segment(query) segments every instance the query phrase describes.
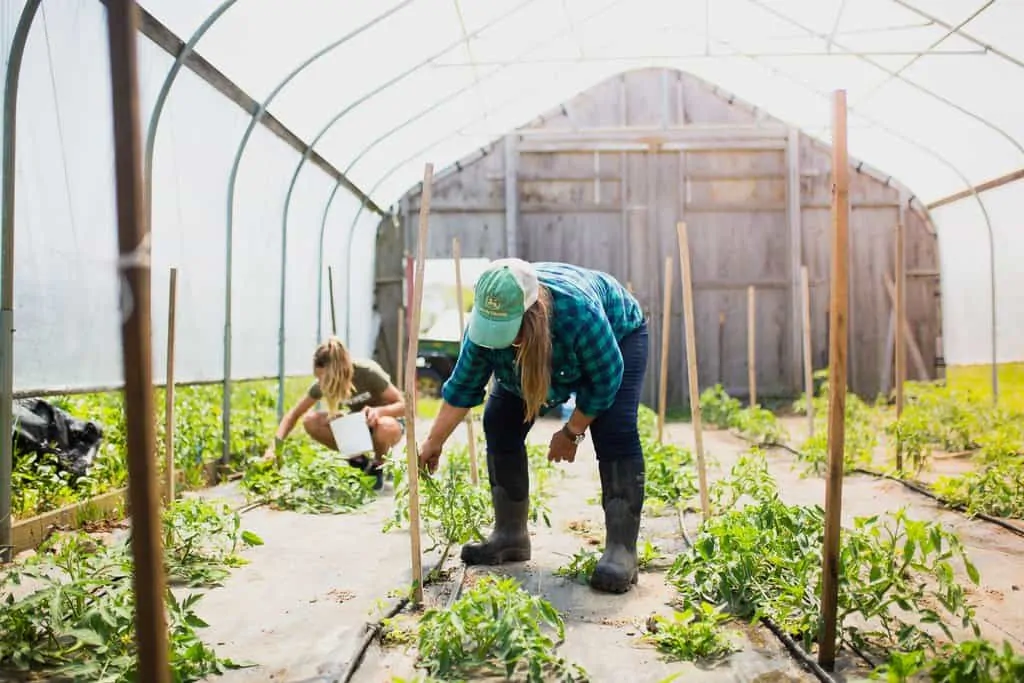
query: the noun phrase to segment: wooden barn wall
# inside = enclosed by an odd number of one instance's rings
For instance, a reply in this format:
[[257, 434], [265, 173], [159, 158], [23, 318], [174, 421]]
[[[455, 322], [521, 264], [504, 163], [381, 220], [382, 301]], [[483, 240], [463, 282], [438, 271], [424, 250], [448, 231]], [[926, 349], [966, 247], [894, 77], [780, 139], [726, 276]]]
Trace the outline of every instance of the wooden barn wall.
[[[520, 151], [516, 157], [515, 256], [533, 261], [554, 260], [605, 270], [631, 286], [650, 317], [651, 343], [645, 402], [655, 402], [660, 354], [665, 257], [673, 258], [672, 330], [670, 340], [669, 405], [688, 404], [688, 395], [676, 222], [687, 221], [693, 266], [699, 382], [702, 388], [721, 382], [732, 395], [748, 393], [747, 330], [747, 286], [756, 286], [756, 336], [758, 396], [788, 396], [802, 392], [798, 299], [799, 263], [808, 266], [812, 296], [812, 350], [815, 369], [826, 368], [831, 211], [830, 149], [793, 130], [798, 151], [799, 218], [790, 221], [788, 149], [693, 149], [667, 152], [653, 145], [646, 151]], [[855, 161], [851, 162], [850, 388], [869, 399], [891, 387], [891, 303], [884, 280], [894, 274], [894, 231], [901, 214], [906, 225], [907, 317], [929, 377], [934, 376], [940, 319], [937, 241], [925, 217], [910, 208], [898, 189], [857, 170]], [[682, 72], [651, 69], [625, 73], [581, 94], [526, 130], [569, 131], [615, 127], [676, 128], [692, 125], [780, 123]], [[506, 255], [505, 150], [500, 140], [482, 154], [440, 174], [434, 186], [428, 257], [449, 257], [453, 237], [459, 237], [464, 256], [498, 258]], [[418, 187], [403, 198], [402, 209], [414, 229], [419, 195]], [[909, 352], [907, 368], [909, 379], [921, 378]], [[412, 249], [415, 229], [407, 231], [407, 246]]]

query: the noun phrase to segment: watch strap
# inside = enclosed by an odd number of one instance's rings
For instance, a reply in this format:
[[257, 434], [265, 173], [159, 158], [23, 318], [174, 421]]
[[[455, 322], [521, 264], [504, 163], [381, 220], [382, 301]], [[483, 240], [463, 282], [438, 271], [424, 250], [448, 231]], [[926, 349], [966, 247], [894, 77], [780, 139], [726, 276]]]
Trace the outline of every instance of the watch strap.
[[585, 436], [585, 432], [578, 434], [574, 434], [569, 428], [567, 423], [565, 423], [561, 430], [565, 436], [575, 444], [578, 445], [584, 440]]

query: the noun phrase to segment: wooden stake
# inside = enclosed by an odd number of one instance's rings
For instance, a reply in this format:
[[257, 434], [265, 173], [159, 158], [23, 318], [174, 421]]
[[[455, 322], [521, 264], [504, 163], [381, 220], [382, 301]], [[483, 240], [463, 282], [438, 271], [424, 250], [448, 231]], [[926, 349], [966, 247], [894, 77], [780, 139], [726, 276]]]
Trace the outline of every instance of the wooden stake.
[[[901, 323], [905, 320], [905, 286], [904, 226], [901, 220], [896, 225], [895, 254], [895, 320]], [[906, 354], [904, 328], [902, 324], [896, 324], [895, 329], [895, 392], [896, 414], [897, 420], [902, 416], [904, 405], [904, 391]], [[897, 471], [903, 473], [903, 452], [901, 440], [897, 439], [896, 458]]]
[[177, 274], [177, 268], [170, 268], [169, 303], [168, 314], [165, 401], [165, 467], [164, 472], [165, 502], [169, 505], [175, 500], [175, 475], [174, 452], [175, 420], [174, 404], [175, 398], [174, 369], [176, 312]]
[[415, 436], [416, 398], [416, 363], [423, 290], [425, 263], [429, 222], [429, 211], [432, 193], [433, 164], [427, 163], [424, 169], [419, 215], [419, 226], [413, 298], [410, 302], [412, 317], [409, 330], [405, 373], [407, 452], [410, 535], [412, 562], [413, 602], [420, 605], [423, 600], [423, 585], [419, 489], [419, 465], [418, 452]]
[[711, 514], [708, 492], [707, 473], [703, 446], [697, 365], [695, 334], [695, 320], [693, 298], [692, 275], [688, 241], [687, 227], [685, 222], [678, 222], [677, 228], [683, 289], [684, 319], [689, 391], [696, 454], [697, 458], [701, 507], [705, 519], [710, 518]]
[[633, 287], [631, 281], [627, 281], [627, 289], [631, 295], [634, 295], [634, 292]]
[[118, 265], [122, 291], [122, 359], [125, 384], [124, 388], [129, 502], [132, 520], [131, 542], [135, 599], [135, 635], [138, 646], [138, 679], [150, 683], [170, 683], [168, 638], [164, 600], [166, 585], [163, 558], [160, 497], [156, 465], [151, 344], [151, 286], [149, 232], [143, 189], [142, 154], [137, 57], [138, 27], [138, 9], [134, 0], [108, 0], [107, 11], [113, 121], [119, 256]]
[[834, 95], [833, 114], [833, 185], [832, 213], [833, 217], [829, 381], [828, 469], [826, 487], [822, 594], [821, 598], [822, 634], [820, 639], [818, 661], [822, 667], [831, 670], [835, 664], [838, 591], [838, 560], [840, 541], [845, 435], [845, 413], [847, 382], [848, 253], [849, 173], [847, 150], [847, 111], [845, 90], [837, 90]]
[[[461, 255], [459, 242], [457, 237], [453, 238], [452, 251], [454, 263], [456, 283], [456, 296], [459, 313], [460, 343], [465, 331], [465, 317], [461, 270]], [[477, 485], [479, 480], [476, 447], [476, 442], [474, 434], [472, 411], [468, 411], [465, 420], [467, 433], [470, 465], [470, 475], [472, 484]]]
[[400, 306], [398, 310], [397, 322], [396, 345], [396, 385], [399, 387], [404, 387], [404, 338], [405, 306]]
[[658, 415], [657, 431], [659, 443], [663, 443], [663, 437], [666, 409], [668, 364], [671, 324], [671, 294], [673, 286], [673, 261], [671, 257], [666, 257], [665, 261], [661, 352]]
[[757, 405], [756, 350], [756, 292], [755, 287], [749, 286], [747, 291], [748, 295], [748, 304], [747, 308], [748, 318], [748, 381], [750, 396], [749, 402], [751, 407]]
[[807, 399], [807, 409], [808, 431], [809, 437], [814, 435], [814, 406], [813, 402], [814, 396], [813, 361], [811, 323], [811, 307], [809, 281], [809, 274], [806, 266], [801, 266], [802, 307], [802, 318], [803, 356], [805, 391]]
[[337, 332], [336, 313], [333, 280], [333, 267], [328, 266], [328, 289], [329, 307], [331, 318], [331, 324], [332, 336], [337, 336]]

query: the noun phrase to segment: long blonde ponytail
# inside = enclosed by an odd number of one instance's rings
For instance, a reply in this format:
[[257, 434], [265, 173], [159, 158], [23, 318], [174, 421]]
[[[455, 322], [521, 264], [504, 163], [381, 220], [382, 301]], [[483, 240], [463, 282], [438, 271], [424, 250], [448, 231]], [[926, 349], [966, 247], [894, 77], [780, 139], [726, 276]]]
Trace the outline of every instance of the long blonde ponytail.
[[350, 355], [341, 340], [336, 337], [332, 336], [317, 347], [313, 359], [314, 368], [324, 369], [324, 373], [320, 381], [320, 387], [328, 411], [333, 412], [339, 409], [340, 405], [350, 397], [352, 389], [352, 382], [354, 370]]
[[552, 347], [550, 329], [551, 296], [547, 289], [541, 285], [538, 294], [538, 299], [525, 313], [517, 342], [516, 355], [516, 362], [520, 369], [522, 394], [526, 405], [524, 422], [529, 422], [537, 418], [547, 398], [550, 385]]

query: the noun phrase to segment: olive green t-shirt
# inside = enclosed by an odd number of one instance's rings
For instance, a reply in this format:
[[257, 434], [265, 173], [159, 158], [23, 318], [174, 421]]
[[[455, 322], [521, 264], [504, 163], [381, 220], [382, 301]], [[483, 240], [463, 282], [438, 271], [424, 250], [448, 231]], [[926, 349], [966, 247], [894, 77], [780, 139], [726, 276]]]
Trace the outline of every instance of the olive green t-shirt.
[[[353, 412], [361, 411], [365, 406], [380, 406], [389, 403], [382, 396], [391, 383], [390, 377], [379, 364], [372, 360], [353, 359], [353, 376], [351, 397], [342, 403]], [[323, 396], [319, 381], [315, 381], [308, 390], [308, 396], [313, 399], [319, 401]]]

